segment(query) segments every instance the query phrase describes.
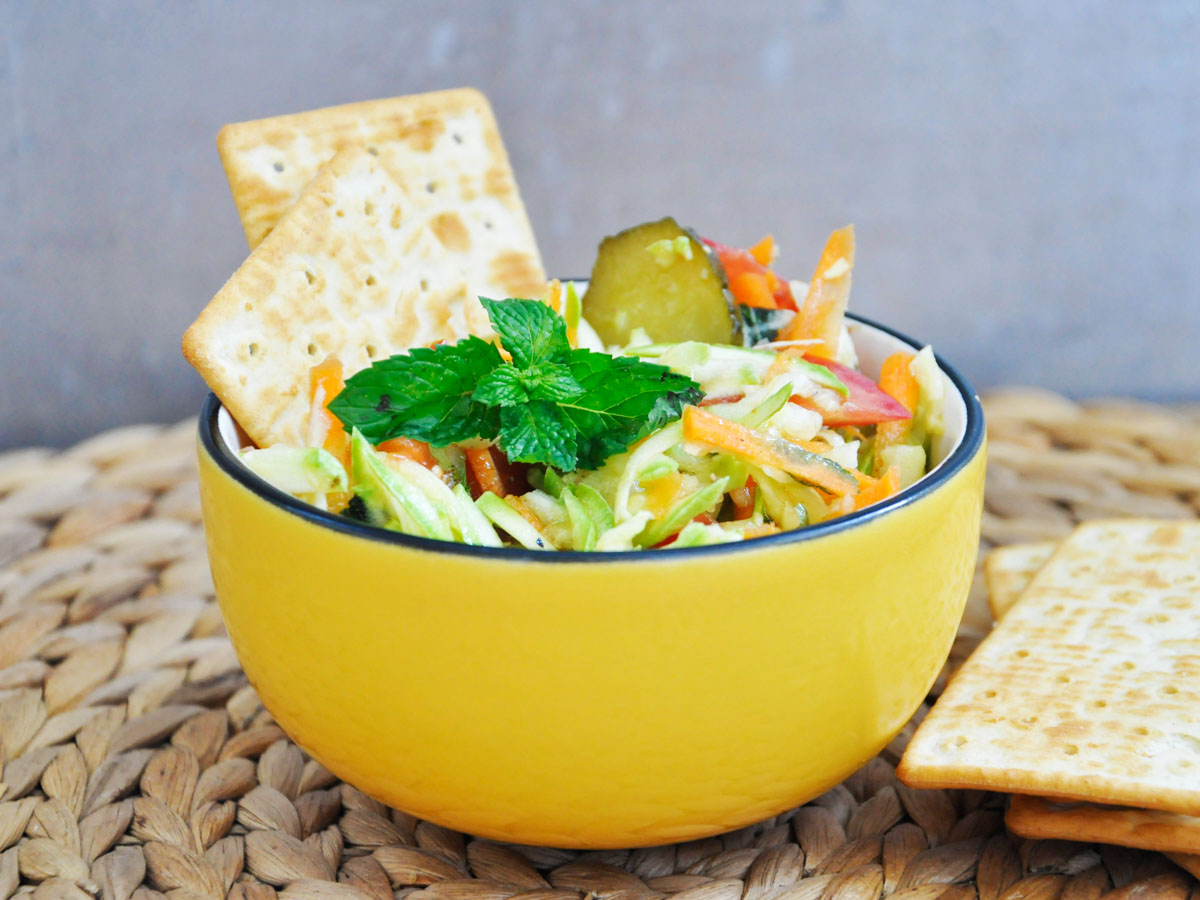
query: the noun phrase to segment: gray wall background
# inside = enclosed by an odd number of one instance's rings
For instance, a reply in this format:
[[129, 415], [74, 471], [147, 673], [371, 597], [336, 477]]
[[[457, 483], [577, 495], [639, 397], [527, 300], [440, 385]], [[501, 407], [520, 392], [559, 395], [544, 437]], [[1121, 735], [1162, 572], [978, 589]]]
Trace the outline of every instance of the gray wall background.
[[0, 446], [69, 442], [113, 423], [183, 418], [197, 410], [204, 388], [178, 354], [180, 333], [247, 252], [213, 143], [222, 122], [470, 83], [486, 91], [496, 110], [549, 270], [586, 274], [600, 236], [667, 212], [729, 243], [748, 243], [770, 230], [782, 245], [781, 271], [807, 279], [828, 230], [854, 220], [860, 245], [852, 307], [931, 342], [981, 387], [1016, 382], [1039, 384], [1078, 395], [1128, 394], [1157, 399], [1200, 398], [1196, 348], [1200, 340], [1200, 23], [1196, 4], [1184, 2], [763, 2], [342, 2], [0, 2]]

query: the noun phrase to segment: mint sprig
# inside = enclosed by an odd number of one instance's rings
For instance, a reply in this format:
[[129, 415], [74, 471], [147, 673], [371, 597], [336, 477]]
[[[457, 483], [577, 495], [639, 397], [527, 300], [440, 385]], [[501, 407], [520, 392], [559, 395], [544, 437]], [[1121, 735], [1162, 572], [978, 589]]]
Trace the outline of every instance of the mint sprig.
[[476, 436], [494, 435], [499, 425], [498, 407], [473, 399], [479, 382], [504, 362], [499, 350], [490, 343], [472, 335], [452, 345], [412, 349], [409, 353], [378, 361], [348, 379], [345, 387], [329, 405], [329, 409], [342, 421], [347, 431], [356, 426], [373, 445], [397, 436], [416, 437], [436, 446], [444, 446]]
[[517, 299], [498, 301], [480, 298], [511, 362], [505, 361], [495, 346], [473, 336], [452, 344], [418, 349], [382, 360], [348, 378], [346, 387], [328, 406], [348, 430], [355, 426], [374, 444], [396, 437], [406, 437], [441, 446], [474, 438], [497, 440], [511, 461], [549, 464], [563, 471], [599, 467], [608, 458], [680, 416], [685, 405], [698, 402], [703, 395], [695, 381], [654, 363], [569, 347], [564, 320], [543, 302]]

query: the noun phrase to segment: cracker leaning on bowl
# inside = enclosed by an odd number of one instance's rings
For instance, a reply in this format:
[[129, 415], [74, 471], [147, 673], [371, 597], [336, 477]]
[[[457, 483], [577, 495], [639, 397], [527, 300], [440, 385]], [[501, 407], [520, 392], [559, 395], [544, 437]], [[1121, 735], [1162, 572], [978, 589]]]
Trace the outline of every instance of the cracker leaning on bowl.
[[334, 352], [350, 374], [366, 367], [373, 361], [432, 341], [462, 337], [468, 330], [467, 311], [473, 300], [459, 266], [416, 212], [410, 196], [366, 149], [352, 148], [338, 152], [205, 308], [183, 337], [183, 353], [258, 446], [304, 444], [310, 409], [308, 383], [310, 368]]
[[[1161, 851], [1191, 873], [1200, 878], [1200, 816], [1095, 803], [1084, 800], [1051, 799], [1014, 794], [1005, 821], [1011, 831], [1026, 838], [1086, 840]], [[990, 603], [998, 620], [1020, 599], [1025, 613], [1023, 594], [1032, 583], [1037, 590], [1031, 600], [1036, 612], [1055, 582], [1052, 574], [1044, 584], [1038, 579], [1039, 565], [1054, 553], [1054, 544], [1040, 543], [999, 548], [985, 561]], [[1139, 542], [1148, 535], [1160, 542], [1170, 542], [1174, 522], [1127, 521], [1096, 523], [1082, 529], [1103, 528], [1114, 534], [1132, 532], [1132, 541], [1125, 547], [1134, 565], [1151, 563], [1152, 547]], [[1200, 576], [1194, 556], [1190, 570], [1177, 573], [1177, 583], [1190, 591], [1194, 609], [1199, 607]], [[1200, 523], [1192, 523], [1179, 529], [1183, 555], [1195, 547]], [[920, 764], [920, 750], [901, 767], [906, 779], [914, 762]], [[1104, 579], [1106, 570], [1080, 572], [1076, 564], [1076, 574]], [[1151, 573], [1145, 579], [1161, 586], [1165, 580], [1162, 575]], [[1185, 605], [1182, 593], [1169, 602], [1175, 608]], [[1147, 729], [1146, 725], [1133, 725], [1134, 729]], [[1000, 789], [1020, 790], [1016, 785]], [[1197, 635], [1194, 625], [1189, 634]], [[1139, 736], [1153, 739], [1153, 734]]]
[[[258, 245], [299, 197], [305, 186], [334, 154], [347, 146], [361, 146], [377, 156], [384, 170], [411, 193], [408, 214], [425, 220], [442, 246], [459, 265], [473, 296], [504, 297], [542, 297], [547, 283], [537, 246], [493, 113], [485, 97], [475, 89], [463, 88], [357, 103], [227, 125], [219, 132], [218, 147], [250, 247]], [[490, 334], [489, 321], [474, 301], [468, 316], [476, 333]]]

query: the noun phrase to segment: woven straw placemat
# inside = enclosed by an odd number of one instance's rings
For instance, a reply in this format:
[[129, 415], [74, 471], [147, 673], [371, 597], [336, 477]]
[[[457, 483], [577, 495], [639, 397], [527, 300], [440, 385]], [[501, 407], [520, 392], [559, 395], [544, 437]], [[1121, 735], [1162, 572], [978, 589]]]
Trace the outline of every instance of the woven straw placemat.
[[[194, 420], [171, 427], [142, 426], [105, 433], [62, 453], [33, 449], [0, 454], [0, 750], [3, 764], [0, 809], [0, 894], [72, 898], [273, 898], [393, 899], [419, 892], [432, 900], [581, 900], [588, 896], [618, 900], [801, 900], [805, 898], [1054, 898], [1200, 896], [1200, 887], [1160, 854], [1059, 841], [1024, 841], [1004, 832], [1004, 796], [972, 791], [912, 791], [897, 783], [893, 767], [909, 730], [863, 770], [810, 804], [752, 827], [703, 841], [651, 849], [593, 852], [503, 846], [464, 836], [387, 808], [337, 780], [293, 745], [265, 711], [237, 665], [214, 600], [202, 539], [194, 459]], [[1080, 518], [1127, 514], [1191, 517], [1200, 509], [1200, 410], [1114, 402], [1079, 406], [1053, 394], [1007, 390], [986, 398], [992, 440], [983, 546], [1064, 536]], [[960, 660], [991, 625], [981, 594], [974, 591], [951, 661]]]

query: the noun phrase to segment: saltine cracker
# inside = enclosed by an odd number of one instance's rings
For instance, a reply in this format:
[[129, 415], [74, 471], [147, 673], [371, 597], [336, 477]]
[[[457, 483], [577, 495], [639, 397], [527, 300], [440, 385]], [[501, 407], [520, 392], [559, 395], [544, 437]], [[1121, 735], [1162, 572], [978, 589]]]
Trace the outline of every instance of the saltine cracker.
[[1200, 818], [1176, 813], [1117, 807], [1074, 801], [1057, 801], [1039, 797], [1013, 795], [1004, 820], [1008, 829], [1019, 836], [1034, 839], [1067, 839], [1077, 841], [1103, 843], [1165, 852], [1200, 854]]
[[[1010, 798], [1004, 821], [1008, 830], [1019, 836], [1034, 839], [1084, 840], [1165, 852], [1168, 857], [1194, 875], [1200, 878], [1200, 817], [1157, 811], [1070, 801], [1058, 801], [1015, 793]], [[1041, 542], [1034, 544], [1014, 544], [992, 550], [985, 562], [989, 603], [997, 621], [1012, 607], [1057, 546], [1057, 542]]]
[[[350, 104], [226, 125], [218, 135], [218, 148], [250, 247], [254, 247], [268, 234], [318, 171], [338, 150], [350, 146], [365, 146], [411, 195], [411, 215], [425, 219], [443, 247], [457, 262], [473, 296], [542, 298], [547, 282], [538, 249], [494, 116], [486, 98], [475, 89], [463, 88]], [[476, 304], [471, 311], [471, 324], [479, 334], [491, 334], [483, 309]]]
[[989, 605], [994, 621], [999, 621], [1019, 598], [1033, 578], [1058, 547], [1058, 541], [1012, 544], [996, 548], [987, 555], [983, 564]]
[[913, 737], [897, 772], [912, 787], [964, 787], [1032, 794], [1200, 815], [1200, 582], [1200, 523], [1126, 519], [1086, 523], [1065, 540], [1014, 606], [962, 668]]
[[433, 341], [455, 339], [468, 333], [467, 310], [471, 299], [459, 269], [423, 218], [413, 215], [409, 195], [384, 170], [377, 157], [358, 147], [338, 152], [211, 301], [184, 336], [182, 351], [257, 445], [304, 445], [310, 410], [308, 384], [310, 368], [332, 353], [340, 358], [348, 376], [378, 360]]

